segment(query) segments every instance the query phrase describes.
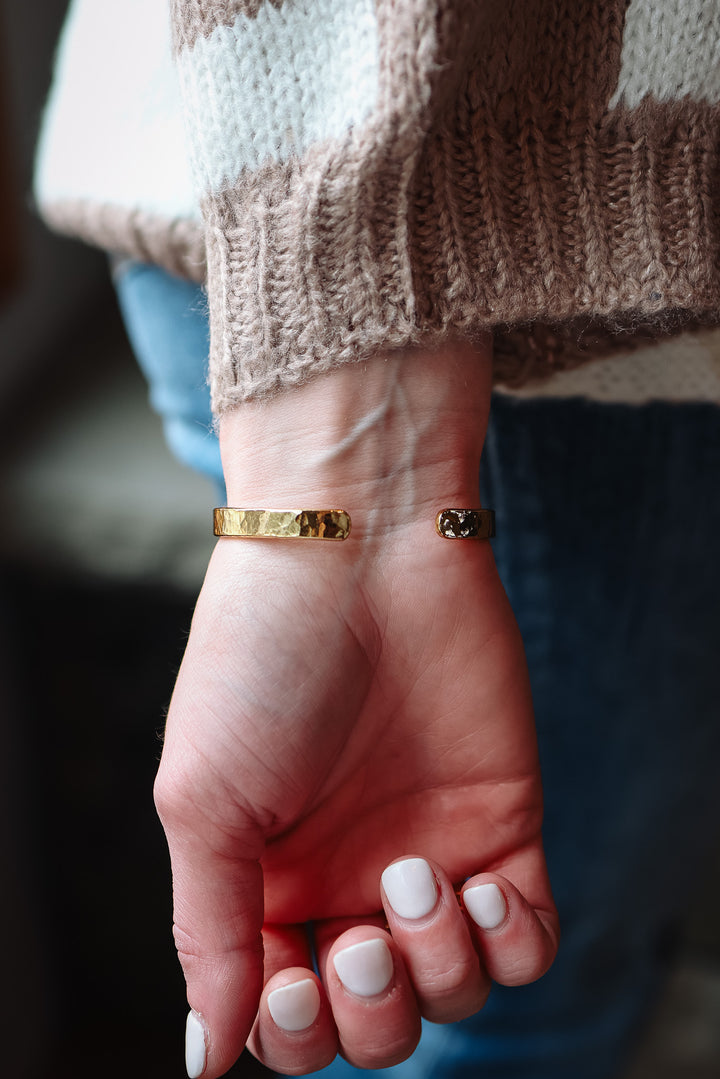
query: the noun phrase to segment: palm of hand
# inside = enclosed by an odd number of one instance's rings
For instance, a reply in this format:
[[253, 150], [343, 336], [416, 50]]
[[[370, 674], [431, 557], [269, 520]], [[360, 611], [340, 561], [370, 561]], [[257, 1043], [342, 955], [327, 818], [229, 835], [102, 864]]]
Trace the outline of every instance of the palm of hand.
[[[432, 537], [417, 548], [387, 545], [382, 557], [360, 571], [335, 551], [307, 551], [314, 564], [311, 574], [295, 552], [233, 544], [218, 547], [198, 608], [191, 644], [204, 652], [202, 669], [187, 658], [193, 681], [180, 677], [167, 737], [173, 754], [182, 735], [190, 771], [213, 779], [188, 782], [204, 830], [215, 830], [214, 844], [232, 859], [254, 858], [262, 852], [266, 920], [289, 923], [334, 916], [362, 916], [380, 910], [379, 876], [385, 865], [402, 854], [418, 853], [439, 861], [456, 883], [481, 869], [507, 873], [533, 898], [545, 885], [532, 877], [539, 862], [541, 797], [529, 691], [519, 636], [487, 545], [453, 543]], [[317, 573], [320, 556], [328, 573]]]

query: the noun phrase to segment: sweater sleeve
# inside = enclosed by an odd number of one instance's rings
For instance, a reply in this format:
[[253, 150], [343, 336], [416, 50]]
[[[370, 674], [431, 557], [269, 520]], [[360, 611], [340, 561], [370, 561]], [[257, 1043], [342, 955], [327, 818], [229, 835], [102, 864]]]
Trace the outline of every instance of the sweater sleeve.
[[216, 413], [374, 353], [493, 330], [496, 383], [531, 391], [557, 372], [687, 329], [720, 325], [720, 8], [707, 0], [214, 0], [169, 0], [143, 0], [72, 0], [39, 145], [35, 200], [49, 224], [69, 234], [207, 283], [211, 324], [211, 379]]
[[496, 329], [498, 377], [510, 383], [577, 362], [615, 342], [667, 331], [687, 322], [717, 324], [720, 309], [718, 155], [720, 22], [713, 4], [621, 0], [603, 4], [573, 0], [510, 0], [504, 5], [481, 0], [172, 0], [174, 41], [196, 181], [206, 227], [214, 409], [219, 413], [247, 398], [269, 393], [373, 352]]
[[[472, 59], [470, 46], [476, 38], [479, 4], [442, 0], [177, 0], [174, 11], [178, 69], [192, 146], [193, 167], [207, 229], [208, 290], [211, 321], [211, 370], [215, 409], [219, 412], [248, 397], [268, 393], [382, 348], [402, 347], [446, 329], [444, 315], [431, 327], [418, 294], [416, 274], [451, 277], [438, 282], [442, 294], [467, 286], [454, 246], [452, 215], [462, 213], [462, 205], [444, 200], [447, 180], [438, 161], [437, 192], [415, 190], [419, 162], [430, 130], [446, 102], [453, 99]], [[426, 212], [435, 198], [444, 198], [437, 220]]]

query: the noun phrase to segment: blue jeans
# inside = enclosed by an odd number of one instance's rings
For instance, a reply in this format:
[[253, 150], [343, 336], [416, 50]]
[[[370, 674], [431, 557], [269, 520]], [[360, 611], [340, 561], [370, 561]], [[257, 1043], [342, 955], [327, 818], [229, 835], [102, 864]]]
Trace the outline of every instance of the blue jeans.
[[[484, 1012], [466, 1022], [443, 1027], [426, 1024], [420, 1048], [408, 1062], [377, 1074], [400, 1079], [465, 1079], [476, 1072], [486, 1079], [612, 1079], [620, 1075], [635, 1035], [661, 983], [673, 930], [720, 823], [720, 557], [720, 500], [715, 496], [720, 476], [720, 410], [710, 405], [607, 406], [578, 400], [515, 400], [495, 395], [481, 470], [482, 501], [497, 510], [495, 557], [523, 635], [532, 680], [546, 800], [544, 840], [564, 937], [553, 969], [535, 985], [510, 989], [495, 986]], [[201, 291], [148, 267], [130, 267], [118, 274], [117, 284], [130, 335], [152, 385], [151, 396], [179, 456], [221, 481], [205, 383], [207, 323]], [[358, 1072], [339, 1059], [322, 1074], [333, 1079]]]
[[190, 282], [176, 278], [154, 267], [131, 261], [120, 261], [114, 266], [113, 275], [121, 310], [134, 353], [149, 384], [151, 405], [162, 418], [165, 437], [170, 449], [183, 463], [211, 477], [224, 490], [224, 486], [218, 441], [214, 433], [207, 380], [207, 357], [209, 345], [207, 302], [201, 289]]

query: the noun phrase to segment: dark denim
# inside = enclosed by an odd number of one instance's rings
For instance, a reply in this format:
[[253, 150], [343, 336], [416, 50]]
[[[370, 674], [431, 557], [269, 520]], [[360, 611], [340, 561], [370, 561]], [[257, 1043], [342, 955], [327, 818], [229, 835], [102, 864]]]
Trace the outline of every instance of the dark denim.
[[[497, 510], [495, 557], [524, 637], [533, 688], [546, 796], [545, 843], [564, 936], [553, 970], [531, 987], [494, 989], [482, 1014], [446, 1028], [426, 1024], [421, 1046], [408, 1063], [375, 1074], [405, 1079], [464, 1079], [476, 1073], [486, 1079], [613, 1079], [621, 1074], [633, 1038], [662, 982], [673, 927], [690, 898], [703, 857], [716, 838], [720, 816], [720, 498], [720, 409], [710, 405], [607, 406], [577, 400], [517, 400], [495, 395], [481, 473], [482, 502]], [[130, 332], [178, 456], [218, 478], [219, 458], [213, 455], [205, 376], [207, 325], [202, 294], [156, 270], [120, 273], [119, 287]], [[340, 1059], [322, 1074], [332, 1079], [357, 1072]]]

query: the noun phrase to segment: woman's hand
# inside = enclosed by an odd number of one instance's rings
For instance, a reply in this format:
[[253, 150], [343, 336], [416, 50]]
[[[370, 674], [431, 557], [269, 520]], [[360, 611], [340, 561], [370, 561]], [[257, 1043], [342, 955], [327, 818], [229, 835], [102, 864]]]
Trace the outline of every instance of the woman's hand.
[[[249, 406], [224, 420], [222, 437], [230, 504], [268, 508], [345, 508], [353, 515], [353, 535], [344, 543], [220, 540], [211, 560], [170, 711], [156, 795], [173, 863], [176, 940], [194, 1013], [190, 1023], [191, 1070], [212, 1079], [230, 1068], [253, 1028], [251, 1047], [272, 1069], [298, 1073], [324, 1066], [340, 1048], [352, 1063], [369, 1068], [393, 1064], [410, 1054], [418, 1036], [419, 1015], [448, 1022], [475, 1012], [487, 996], [490, 978], [516, 985], [537, 978], [553, 960], [558, 931], [540, 842], [541, 796], [530, 696], [521, 642], [487, 543], [443, 540], [434, 531], [434, 516], [442, 507], [477, 505], [477, 468], [489, 397], [488, 360], [458, 348], [442, 356], [397, 356], [337, 373], [263, 406]], [[321, 980], [315, 977], [302, 922], [315, 921]], [[467, 918], [452, 891], [468, 877], [465, 890]], [[407, 865], [380, 877], [391, 862], [413, 858]], [[384, 904], [391, 936], [377, 917]]]

